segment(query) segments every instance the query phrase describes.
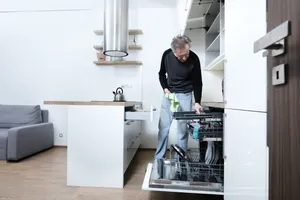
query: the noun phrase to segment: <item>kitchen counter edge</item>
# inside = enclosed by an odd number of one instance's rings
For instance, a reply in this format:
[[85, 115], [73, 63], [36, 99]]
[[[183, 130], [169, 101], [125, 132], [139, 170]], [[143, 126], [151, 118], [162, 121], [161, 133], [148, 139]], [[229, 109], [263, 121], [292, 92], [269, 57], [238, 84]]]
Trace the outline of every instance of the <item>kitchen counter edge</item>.
[[44, 104], [47, 105], [87, 105], [110, 106], [129, 106], [140, 105], [143, 103], [139, 102], [129, 101], [123, 102], [105, 101], [44, 101]]

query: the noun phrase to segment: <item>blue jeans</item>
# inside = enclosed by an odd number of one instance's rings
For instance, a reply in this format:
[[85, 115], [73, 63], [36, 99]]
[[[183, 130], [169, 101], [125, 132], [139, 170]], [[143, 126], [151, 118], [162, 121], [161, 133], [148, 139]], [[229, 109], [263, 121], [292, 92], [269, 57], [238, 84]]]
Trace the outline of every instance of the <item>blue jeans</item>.
[[[159, 128], [158, 137], [158, 144], [157, 149], [155, 155], [155, 159], [165, 159], [168, 142], [169, 132], [173, 119], [173, 114], [170, 109], [171, 102], [169, 99], [165, 98], [165, 93], [163, 97], [160, 113], [160, 116], [158, 128]], [[188, 138], [188, 134], [186, 128], [186, 120], [178, 120], [177, 123], [177, 144], [185, 151], [187, 150]], [[180, 104], [177, 111], [191, 111], [192, 107], [192, 93], [177, 93], [176, 96]]]

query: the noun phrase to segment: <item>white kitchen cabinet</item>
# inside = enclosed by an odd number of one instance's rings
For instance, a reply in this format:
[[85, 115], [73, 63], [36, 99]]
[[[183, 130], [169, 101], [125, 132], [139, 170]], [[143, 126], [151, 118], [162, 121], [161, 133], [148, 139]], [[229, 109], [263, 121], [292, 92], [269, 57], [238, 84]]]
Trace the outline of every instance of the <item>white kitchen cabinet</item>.
[[[68, 105], [68, 130], [67, 183], [68, 186], [106, 187], [115, 188], [123, 188], [124, 184], [124, 174], [128, 168], [141, 143], [142, 125], [143, 121], [150, 120], [153, 114], [153, 110], [126, 111], [126, 107], [132, 107], [124, 104], [102, 102], [98, 103], [88, 102], [72, 102], [69, 104], [79, 104], [77, 105]], [[137, 103], [136, 108], [142, 103]]]
[[267, 98], [267, 88], [266, 59], [261, 54], [253, 52], [253, 43], [266, 33], [266, 0], [253, 0], [245, 2], [240, 0], [230, 0], [225, 2], [225, 43], [226, 61], [224, 73], [224, 88], [225, 106], [226, 108], [237, 109], [266, 112]]
[[225, 115], [224, 120], [225, 126], [224, 133], [225, 131], [224, 142], [224, 188], [224, 200], [265, 200], [267, 195], [267, 190], [266, 185], [267, 181], [266, 176], [267, 157], [266, 134], [266, 126], [267, 114], [265, 113], [231, 110], [225, 110]]
[[142, 122], [140, 121], [126, 120], [124, 123], [124, 152], [123, 163], [124, 161], [123, 169], [123, 173], [125, 173], [128, 167], [134, 156], [140, 145], [141, 141], [140, 137], [142, 133]]

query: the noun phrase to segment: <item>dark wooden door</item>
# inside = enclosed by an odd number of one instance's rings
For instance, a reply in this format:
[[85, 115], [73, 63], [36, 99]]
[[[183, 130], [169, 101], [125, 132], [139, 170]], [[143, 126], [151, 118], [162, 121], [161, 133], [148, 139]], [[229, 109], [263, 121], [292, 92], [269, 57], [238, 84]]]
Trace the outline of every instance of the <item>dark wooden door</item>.
[[[269, 55], [267, 59], [268, 80], [267, 87], [268, 85], [267, 120], [268, 136], [267, 141], [269, 148], [269, 200], [300, 200], [300, 0], [268, 0], [267, 9], [267, 26], [268, 32], [274, 29], [289, 19], [290, 35], [285, 38], [285, 53], [275, 57]], [[277, 85], [272, 84], [272, 70], [277, 66], [285, 63], [285, 83]]]

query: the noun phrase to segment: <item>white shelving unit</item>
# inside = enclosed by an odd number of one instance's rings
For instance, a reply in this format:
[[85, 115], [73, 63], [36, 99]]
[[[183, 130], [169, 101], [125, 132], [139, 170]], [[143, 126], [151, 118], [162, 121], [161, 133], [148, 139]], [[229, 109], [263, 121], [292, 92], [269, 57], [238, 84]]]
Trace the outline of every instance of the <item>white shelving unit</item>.
[[207, 52], [214, 52], [216, 53], [220, 51], [220, 35], [221, 34], [217, 35], [207, 48], [206, 51]]
[[224, 70], [224, 62], [225, 58], [224, 43], [225, 35], [224, 16], [224, 5], [222, 2], [214, 1], [208, 8], [205, 14], [205, 26], [209, 28], [208, 29], [206, 33], [206, 40], [205, 38], [206, 46], [206, 53], [205, 51], [206, 58], [204, 70], [210, 70], [208, 71], [217, 70]]

